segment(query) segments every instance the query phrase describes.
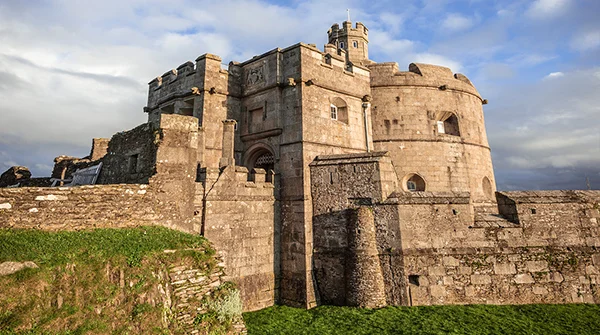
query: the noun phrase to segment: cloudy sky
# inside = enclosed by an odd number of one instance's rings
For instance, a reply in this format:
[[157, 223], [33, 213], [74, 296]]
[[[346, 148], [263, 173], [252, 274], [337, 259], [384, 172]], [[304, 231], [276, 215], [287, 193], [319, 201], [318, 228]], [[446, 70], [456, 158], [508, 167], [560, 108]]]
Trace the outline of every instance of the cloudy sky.
[[70, 0], [40, 1], [0, 0], [0, 171], [17, 164], [29, 166], [35, 176], [49, 176], [54, 157], [63, 154], [85, 157], [89, 152], [92, 137], [109, 137], [115, 132], [132, 128], [146, 120], [142, 108], [146, 105], [147, 84], [153, 77], [207, 52], [220, 55], [225, 63], [244, 60], [277, 47], [285, 47], [300, 41], [322, 45], [326, 42], [326, 31], [332, 24], [346, 20], [346, 8], [350, 9], [352, 21], [362, 21], [370, 30], [370, 58], [376, 62], [396, 61], [404, 71], [412, 61], [443, 65], [468, 76], [490, 103], [484, 107], [488, 136], [492, 151], [498, 188], [502, 190], [535, 189], [585, 189], [587, 176], [593, 189], [600, 189], [600, 0], [511, 0], [297, 1], [260, 1], [124, 0], [82, 1]]

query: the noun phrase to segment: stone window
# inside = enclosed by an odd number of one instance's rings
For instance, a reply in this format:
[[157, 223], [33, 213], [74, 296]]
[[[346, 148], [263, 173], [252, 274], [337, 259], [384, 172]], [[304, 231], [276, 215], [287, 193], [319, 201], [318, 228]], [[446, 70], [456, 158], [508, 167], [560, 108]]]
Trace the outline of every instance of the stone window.
[[179, 108], [179, 114], [182, 115], [189, 116], [193, 116], [194, 100], [195, 99], [190, 99], [183, 102], [183, 106]]
[[346, 102], [342, 99], [338, 97], [334, 97], [336, 98], [331, 99], [330, 106], [330, 115], [331, 119], [336, 120], [343, 122], [347, 124], [348, 122], [348, 110]]
[[345, 46], [344, 42], [340, 42], [339, 45], [340, 48], [343, 49], [345, 48]]
[[417, 174], [407, 174], [409, 175], [405, 176], [404, 181], [405, 190], [411, 192], [416, 192], [425, 191], [426, 185], [426, 184], [423, 178]]
[[354, 48], [358, 48], [358, 42], [357, 41], [353, 41], [353, 46]]
[[130, 174], [134, 174], [137, 173], [138, 165], [139, 154], [135, 154], [130, 156], [129, 155], [128, 166], [128, 171]]
[[409, 284], [416, 285], [416, 286], [420, 286], [419, 279], [420, 276], [418, 275], [410, 275], [408, 276], [409, 282]]
[[330, 113], [331, 119], [337, 120], [338, 116], [338, 108], [333, 104], [331, 104], [330, 107]]
[[437, 120], [437, 130], [439, 134], [446, 134], [456, 136], [460, 136], [459, 126], [458, 119], [455, 114], [451, 113], [444, 113], [441, 119]]
[[486, 197], [491, 199], [493, 196], [492, 185], [490, 179], [487, 177], [483, 177], [482, 182], [482, 190], [484, 194]]
[[174, 104], [170, 104], [170, 105], [165, 106], [161, 108], [161, 114], [174, 114], [175, 108], [174, 109]]

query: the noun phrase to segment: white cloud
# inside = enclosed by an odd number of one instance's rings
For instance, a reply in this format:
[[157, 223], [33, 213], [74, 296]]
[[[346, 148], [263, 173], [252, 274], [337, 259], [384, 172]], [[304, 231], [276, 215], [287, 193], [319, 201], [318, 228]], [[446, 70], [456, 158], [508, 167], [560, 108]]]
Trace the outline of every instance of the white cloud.
[[456, 13], [451, 13], [446, 16], [442, 23], [442, 28], [448, 31], [453, 32], [460, 31], [468, 29], [472, 27], [474, 23], [472, 19], [460, 14]]
[[564, 13], [570, 4], [570, 0], [535, 0], [531, 5], [527, 11], [527, 15], [533, 18], [539, 19], [543, 19], [558, 16]]
[[546, 79], [550, 79], [554, 78], [563, 77], [564, 75], [564, 73], [562, 72], [551, 72], [553, 73], [549, 73], [546, 77], [543, 78]]
[[578, 51], [585, 51], [595, 49], [600, 46], [600, 30], [596, 30], [594, 31], [590, 31], [577, 33], [577, 35], [572, 39], [571, 44], [571, 48]]

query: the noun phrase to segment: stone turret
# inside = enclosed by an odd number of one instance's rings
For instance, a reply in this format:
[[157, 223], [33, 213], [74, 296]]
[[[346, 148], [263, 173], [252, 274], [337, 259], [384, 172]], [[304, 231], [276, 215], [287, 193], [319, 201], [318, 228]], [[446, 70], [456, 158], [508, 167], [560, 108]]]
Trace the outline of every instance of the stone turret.
[[328, 44], [334, 45], [339, 49], [343, 50], [346, 54], [347, 61], [348, 61], [354, 64], [363, 65], [370, 63], [368, 59], [368, 30], [361, 22], [357, 22], [354, 29], [352, 28], [352, 24], [349, 20], [342, 23], [342, 28], [336, 23], [328, 30]]

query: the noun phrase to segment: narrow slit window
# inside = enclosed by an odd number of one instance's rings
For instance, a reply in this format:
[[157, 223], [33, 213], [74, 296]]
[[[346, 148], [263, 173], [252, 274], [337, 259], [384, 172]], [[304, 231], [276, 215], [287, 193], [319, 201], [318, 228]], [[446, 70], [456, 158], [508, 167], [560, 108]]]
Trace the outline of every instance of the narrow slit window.
[[137, 173], [138, 165], [139, 154], [134, 154], [129, 157], [129, 164], [128, 169], [130, 174], [132, 174]]

